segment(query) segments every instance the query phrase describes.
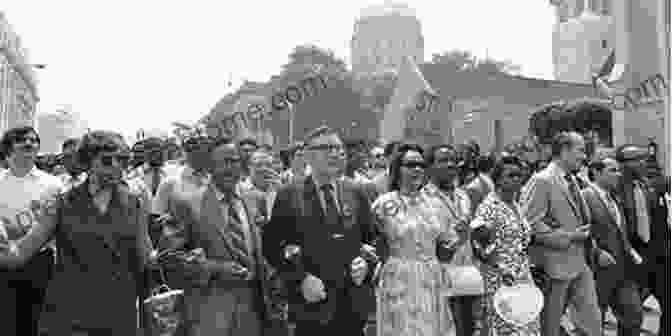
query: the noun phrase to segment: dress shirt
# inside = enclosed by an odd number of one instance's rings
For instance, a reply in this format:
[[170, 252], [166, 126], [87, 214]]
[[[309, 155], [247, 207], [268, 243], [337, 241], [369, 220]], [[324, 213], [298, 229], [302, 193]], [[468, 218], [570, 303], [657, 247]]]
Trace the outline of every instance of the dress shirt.
[[36, 219], [31, 209], [32, 202], [39, 201], [43, 201], [57, 195], [63, 189], [63, 185], [60, 179], [37, 168], [33, 167], [25, 176], [21, 177], [14, 175], [11, 169], [4, 170], [0, 172], [0, 204], [0, 227], [8, 234], [10, 239], [17, 239], [22, 237], [36, 223]]
[[[340, 201], [339, 196], [339, 186], [337, 181], [332, 181], [327, 183], [332, 185], [331, 192], [332, 196], [335, 201], [337, 211], [342, 215], [342, 210]], [[327, 212], [327, 207], [325, 198], [323, 192], [321, 183], [320, 185], [314, 177], [313, 181], [317, 190], [318, 195], [323, 212], [326, 216]]]

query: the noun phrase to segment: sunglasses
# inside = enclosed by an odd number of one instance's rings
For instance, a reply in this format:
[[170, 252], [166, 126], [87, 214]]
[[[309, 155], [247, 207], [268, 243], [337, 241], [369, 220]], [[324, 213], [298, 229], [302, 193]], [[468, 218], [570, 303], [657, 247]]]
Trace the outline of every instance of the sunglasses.
[[400, 166], [403, 167], [411, 169], [420, 168], [424, 169], [425, 167], [426, 169], [426, 164], [425, 162], [417, 161], [411, 161], [407, 162], [402, 162]]
[[38, 138], [31, 136], [28, 136], [24, 137], [18, 137], [16, 140], [17, 143], [23, 143], [27, 142], [38, 143], [40, 142]]
[[127, 154], [104, 154], [100, 156], [100, 161], [103, 167], [112, 167], [115, 163], [115, 162], [120, 166], [126, 166], [130, 159], [130, 156]]
[[340, 152], [344, 151], [344, 146], [340, 145], [321, 144], [319, 145], [315, 145], [307, 146], [306, 149], [311, 150], [319, 151], [334, 152]]

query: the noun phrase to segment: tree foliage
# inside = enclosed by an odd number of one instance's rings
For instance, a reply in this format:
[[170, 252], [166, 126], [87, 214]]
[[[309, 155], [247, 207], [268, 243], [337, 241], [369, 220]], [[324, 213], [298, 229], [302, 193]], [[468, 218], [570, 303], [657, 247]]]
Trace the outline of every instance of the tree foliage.
[[454, 50], [448, 52], [432, 54], [431, 64], [440, 65], [456, 72], [471, 72], [494, 73], [504, 73], [511, 74], [520, 71], [520, 67], [511, 63], [510, 61], [502, 61], [489, 58], [480, 59], [474, 55], [469, 51]]

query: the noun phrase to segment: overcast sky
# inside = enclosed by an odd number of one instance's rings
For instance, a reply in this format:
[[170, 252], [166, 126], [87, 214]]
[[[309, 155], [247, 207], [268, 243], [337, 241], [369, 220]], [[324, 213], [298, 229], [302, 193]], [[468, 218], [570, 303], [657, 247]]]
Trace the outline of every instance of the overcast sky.
[[[132, 134], [140, 128], [168, 128], [172, 121], [194, 121], [206, 113], [229, 89], [225, 86], [230, 75], [235, 87], [244, 79], [262, 81], [279, 72], [292, 48], [298, 44], [311, 43], [334, 51], [336, 55], [347, 60], [354, 21], [362, 7], [383, 1], [356, 0], [324, 1], [305, 0], [263, 1], [255, 0], [231, 1], [193, 0], [189, 1], [129, 0], [104, 1], [60, 0], [3, 0], [0, 6], [30, 52], [31, 62], [48, 64], [47, 68], [39, 71], [39, 96], [38, 113], [54, 111], [60, 105], [69, 105], [86, 119], [92, 129], [105, 128]], [[429, 59], [433, 53], [456, 49], [469, 50], [477, 55], [509, 60], [522, 67], [522, 75], [552, 79], [552, 42], [553, 10], [548, 0], [518, 0], [514, 1], [480, 0], [458, 1], [415, 0], [405, 2], [415, 9], [420, 20], [425, 41], [425, 58]]]

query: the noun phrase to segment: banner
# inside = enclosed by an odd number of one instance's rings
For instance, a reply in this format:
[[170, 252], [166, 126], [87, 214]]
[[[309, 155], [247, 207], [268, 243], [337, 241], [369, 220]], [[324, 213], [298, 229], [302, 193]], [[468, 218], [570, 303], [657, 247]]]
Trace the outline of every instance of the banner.
[[[397, 83], [393, 96], [385, 111], [381, 127], [381, 136], [388, 141], [399, 140], [410, 137], [414, 137], [418, 132], [412, 129], [423, 129], [427, 126], [424, 122], [428, 118], [420, 114], [435, 111], [438, 105], [438, 96], [428, 83], [420, 71], [417, 65], [409, 56], [404, 57], [399, 69]], [[415, 122], [419, 120], [422, 122]]]

